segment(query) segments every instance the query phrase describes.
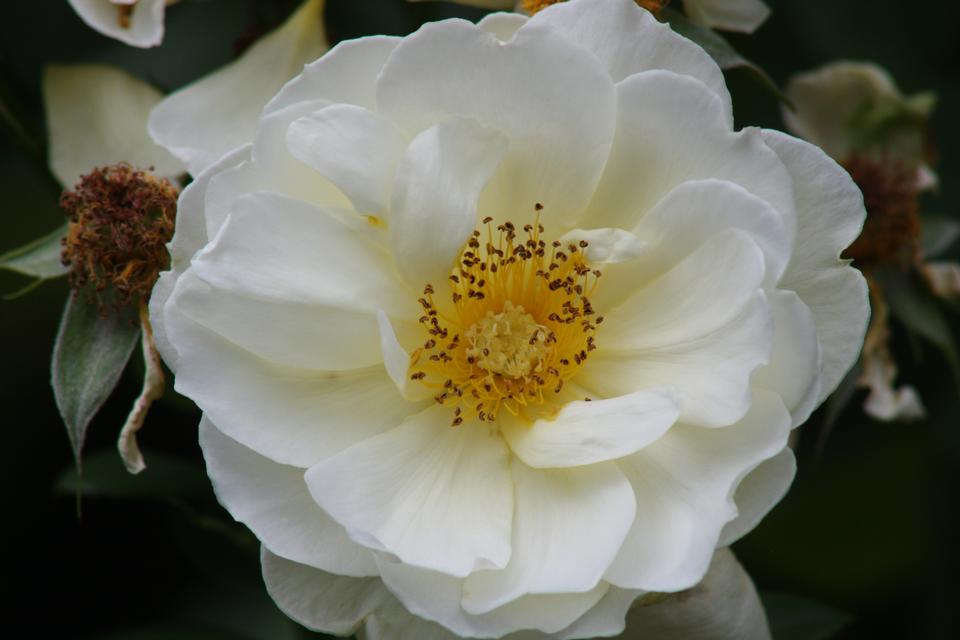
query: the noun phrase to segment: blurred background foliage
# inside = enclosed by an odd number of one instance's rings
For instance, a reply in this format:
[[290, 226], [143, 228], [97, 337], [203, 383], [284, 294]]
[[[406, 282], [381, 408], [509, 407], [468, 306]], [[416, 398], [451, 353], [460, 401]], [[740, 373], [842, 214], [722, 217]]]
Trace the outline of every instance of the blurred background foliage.
[[[150, 468], [138, 477], [127, 476], [114, 448], [117, 431], [137, 393], [143, 365], [137, 354], [116, 392], [91, 424], [83, 489], [82, 518], [78, 518], [72, 455], [48, 385], [50, 352], [67, 288], [63, 280], [47, 283], [25, 297], [0, 303], [0, 400], [4, 441], [0, 444], [6, 628], [65, 637], [136, 640], [168, 638], [291, 639], [311, 636], [277, 611], [260, 584], [256, 539], [217, 506], [204, 473], [196, 436], [197, 410], [170, 390], [154, 409], [140, 437]], [[918, 387], [930, 416], [914, 423], [878, 423], [861, 413], [862, 390], [845, 409], [822, 449], [817, 445], [823, 410], [801, 429], [798, 446], [799, 472], [789, 496], [735, 549], [764, 596], [776, 640], [830, 638], [955, 638], [960, 624], [960, 545], [957, 489], [960, 485], [960, 403], [945, 360], [930, 348], [920, 352], [894, 327], [894, 351], [901, 366], [901, 379]], [[168, 92], [235, 58], [245, 45], [280, 23], [298, 3], [294, 0], [184, 0], [167, 12], [165, 40], [160, 48], [143, 50], [125, 46], [87, 29], [63, 0], [4, 3], [0, 29], [0, 120], [10, 111], [21, 118], [23, 132], [0, 126], [0, 254], [57, 228], [64, 219], [57, 206], [58, 188], [46, 172], [40, 77], [46, 63], [102, 62], [121, 66]], [[782, 85], [791, 74], [841, 59], [872, 61], [888, 69], [906, 94], [933, 89], [941, 99], [933, 118], [933, 138], [939, 152], [940, 193], [924, 196], [924, 213], [960, 218], [960, 4], [948, 0], [914, 3], [895, 1], [773, 0], [771, 19], [753, 36], [729, 36], [730, 43]], [[408, 4], [403, 0], [327, 0], [327, 25], [331, 42], [372, 33], [406, 34], [427, 20], [456, 16], [477, 19], [483, 12], [445, 3]], [[778, 102], [746, 71], [728, 72], [738, 125], [783, 128]], [[0, 272], [0, 295], [18, 290], [26, 282], [15, 274]]]

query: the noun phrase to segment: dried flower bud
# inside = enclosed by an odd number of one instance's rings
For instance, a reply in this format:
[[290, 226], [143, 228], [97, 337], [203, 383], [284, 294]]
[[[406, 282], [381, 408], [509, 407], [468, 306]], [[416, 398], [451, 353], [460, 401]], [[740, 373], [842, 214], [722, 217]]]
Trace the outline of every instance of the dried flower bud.
[[867, 215], [861, 236], [845, 251], [844, 257], [854, 259], [861, 268], [884, 265], [906, 270], [911, 269], [919, 258], [919, 243], [921, 226], [916, 170], [892, 161], [878, 161], [862, 155], [853, 155], [843, 164], [862, 191]]
[[69, 278], [71, 286], [77, 290], [89, 286], [96, 292], [101, 308], [111, 306], [116, 308], [146, 300], [160, 272], [169, 267], [169, 256], [165, 246], [173, 234], [178, 191], [168, 180], [159, 178], [146, 171], [122, 164], [98, 168], [80, 179], [73, 191], [65, 191], [59, 203], [70, 219], [67, 235], [63, 242], [62, 263], [71, 268]]

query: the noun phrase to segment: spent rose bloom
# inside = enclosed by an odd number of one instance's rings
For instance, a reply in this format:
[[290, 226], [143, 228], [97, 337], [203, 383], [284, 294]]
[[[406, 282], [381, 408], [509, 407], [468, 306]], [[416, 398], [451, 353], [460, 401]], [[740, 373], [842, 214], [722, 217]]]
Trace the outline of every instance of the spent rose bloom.
[[[629, 0], [577, 0], [547, 8], [532, 17], [495, 13], [475, 25], [458, 19], [426, 25], [407, 38], [371, 37], [341, 43], [284, 87], [264, 109], [253, 138], [201, 172], [181, 196], [170, 270], [159, 280], [150, 303], [158, 347], [177, 375], [176, 387], [202, 407], [201, 442], [218, 498], [261, 539], [266, 586], [283, 611], [309, 627], [343, 635], [363, 628], [368, 637], [498, 637], [528, 629], [531, 637], [577, 638], [616, 635], [635, 600], [639, 628], [659, 629], [655, 611], [689, 612], [651, 604], [652, 592], [679, 592], [701, 583], [753, 590], [725, 547], [753, 527], [785, 492], [795, 469], [786, 438], [835, 387], [859, 351], [868, 313], [864, 278], [838, 256], [859, 232], [864, 216], [861, 195], [845, 172], [816, 147], [776, 131], [734, 130], [730, 100], [721, 71], [706, 53]], [[724, 605], [733, 629], [711, 637], [764, 637], [755, 597], [741, 608]], [[187, 135], [192, 114], [165, 121]]]
[[[882, 421], [921, 419], [926, 414], [920, 395], [913, 386], [897, 384], [898, 368], [889, 344], [891, 335], [886, 273], [917, 274], [919, 283], [925, 281], [931, 293], [949, 300], [960, 300], [960, 266], [955, 262], [931, 259], [922, 246], [921, 193], [937, 188], [938, 179], [930, 164], [936, 156], [929, 124], [937, 99], [931, 91], [905, 96], [887, 71], [872, 63], [840, 61], [791, 77], [785, 90], [795, 108], [782, 110], [788, 130], [816, 144], [847, 169], [863, 193], [867, 216], [861, 236], [845, 253], [865, 275], [869, 284], [872, 314], [861, 357], [857, 385], [869, 391], [863, 406], [865, 413]], [[941, 244], [945, 250], [952, 241], [948, 236]]]

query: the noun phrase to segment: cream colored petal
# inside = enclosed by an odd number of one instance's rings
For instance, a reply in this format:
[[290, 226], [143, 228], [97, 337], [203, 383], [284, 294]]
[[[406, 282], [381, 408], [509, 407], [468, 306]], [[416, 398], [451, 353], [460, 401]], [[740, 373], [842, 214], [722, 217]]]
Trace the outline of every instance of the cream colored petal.
[[328, 49], [323, 20], [324, 0], [307, 0], [282, 26], [256, 43], [235, 62], [179, 90], [168, 97], [152, 111], [149, 122], [150, 132], [156, 142], [168, 149], [185, 163], [190, 173], [196, 175], [228, 151], [252, 140], [261, 111], [274, 94], [306, 64], [323, 54]]
[[528, 18], [522, 14], [503, 12], [498, 12], [485, 15], [477, 24], [478, 28], [493, 35], [502, 42], [509, 42], [520, 28], [527, 22]]
[[736, 488], [734, 499], [737, 509], [737, 517], [726, 524], [721, 532], [718, 546], [724, 547], [733, 543], [751, 531], [762, 519], [786, 494], [794, 478], [796, 471], [796, 461], [792, 449], [784, 448], [780, 453], [762, 462], [745, 477]]
[[164, 177], [174, 177], [184, 171], [182, 164], [165, 150], [154, 143], [147, 132], [147, 119], [151, 109], [162, 99], [160, 92], [141, 80], [120, 69], [103, 65], [50, 65], [44, 70], [42, 87], [46, 112], [49, 146], [48, 152], [51, 170], [64, 187], [72, 188], [79, 178], [96, 167], [125, 162], [139, 168], [153, 167], [155, 174]]
[[788, 266], [779, 283], [780, 288], [795, 290], [812, 312], [821, 349], [822, 362], [820, 388], [817, 403], [822, 402], [836, 387], [854, 362], [862, 344], [870, 311], [867, 301], [867, 286], [863, 275], [840, 257], [842, 251], [854, 241], [860, 232], [866, 215], [861, 193], [848, 174], [818, 147], [776, 131], [764, 130], [762, 139], [774, 150], [791, 175], [796, 196], [797, 229], [795, 247]]
[[954, 262], [936, 261], [924, 263], [921, 270], [934, 294], [947, 300], [960, 301], [960, 264]]
[[[384, 583], [412, 614], [437, 622], [461, 637], [478, 638], [498, 638], [519, 630], [526, 629], [554, 633], [571, 625], [599, 602], [610, 587], [604, 581], [588, 592], [536, 595], [526, 595], [486, 614], [474, 615], [466, 612], [461, 605], [461, 591], [464, 579], [399, 563], [392, 563], [381, 558], [378, 563]], [[543, 637], [530, 630], [534, 638]]]
[[308, 469], [305, 478], [315, 501], [345, 528], [354, 541], [397, 558], [405, 565], [423, 567], [462, 577], [475, 570], [505, 566], [510, 556], [510, 535], [514, 501], [509, 466], [509, 453], [502, 441], [479, 423], [468, 423], [452, 429], [450, 408], [433, 405], [383, 434], [360, 442]]
[[480, 215], [521, 223], [533, 217], [536, 203], [542, 204], [544, 225], [557, 230], [557, 221], [573, 221], [589, 200], [608, 155], [614, 124], [614, 86], [597, 59], [565, 37], [546, 27], [528, 32], [524, 27], [506, 44], [467, 21], [453, 20], [440, 23], [429, 23], [403, 40], [386, 63], [377, 83], [377, 111], [393, 119], [405, 134], [412, 136], [452, 117], [469, 118], [504, 135], [510, 144], [506, 154], [480, 199]]
[[751, 33], [764, 23], [770, 14], [770, 9], [760, 0], [683, 0], [684, 9], [688, 17], [693, 21], [705, 27], [719, 30]]
[[175, 234], [168, 247], [171, 257], [171, 269], [160, 274], [152, 292], [149, 303], [150, 320], [154, 330], [154, 338], [157, 348], [166, 364], [176, 373], [179, 358], [175, 345], [167, 338], [163, 309], [172, 293], [178, 279], [188, 267], [192, 256], [208, 242], [205, 217], [204, 204], [207, 188], [211, 179], [225, 169], [236, 165], [248, 159], [250, 149], [248, 145], [227, 155], [193, 180], [181, 193], [178, 203], [177, 222]]
[[619, 554], [604, 578], [618, 587], [652, 591], [671, 592], [692, 587], [703, 578], [724, 527], [738, 515], [735, 489], [749, 472], [766, 460], [777, 455], [786, 445], [790, 424], [789, 416], [776, 394], [755, 390], [749, 412], [739, 422], [721, 429], [707, 429], [677, 424], [655, 443], [635, 454], [617, 462], [630, 482], [637, 500], [636, 518]]
[[467, 118], [450, 118], [422, 132], [410, 143], [399, 162], [393, 187], [390, 226], [390, 235], [395, 263], [410, 287], [418, 289], [429, 283], [439, 286], [445, 282], [456, 259], [477, 223], [477, 207], [481, 193], [507, 153], [508, 140], [498, 131]]
[[816, 323], [810, 309], [794, 291], [776, 290], [767, 293], [774, 320], [774, 341], [769, 363], [757, 371], [753, 380], [755, 385], [778, 393], [792, 416], [792, 425], [796, 427], [806, 421], [818, 403], [822, 358]]
[[211, 176], [204, 198], [204, 211], [208, 236], [213, 238], [226, 219], [236, 201], [248, 194], [260, 191], [267, 191], [326, 208], [351, 209], [350, 201], [337, 187], [314, 169], [292, 155], [286, 143], [286, 132], [294, 121], [328, 105], [324, 99], [297, 103], [266, 115], [260, 120], [250, 153], [250, 160]]
[[892, 104], [903, 103], [904, 98], [887, 71], [875, 64], [851, 62], [837, 62], [809, 72], [798, 74], [790, 79], [785, 88], [785, 92], [795, 109], [783, 108], [782, 113], [788, 130], [820, 147], [832, 158], [843, 161], [858, 145], [852, 124], [857, 116], [861, 115], [881, 101]]
[[618, 109], [614, 142], [601, 179], [581, 223], [584, 227], [615, 227], [631, 229], [673, 189], [684, 182], [713, 179], [731, 182], [774, 207], [788, 231], [792, 228], [795, 214], [793, 193], [790, 176], [777, 154], [766, 146], [759, 130], [749, 128], [735, 133], [725, 114], [722, 100], [703, 83], [689, 76], [662, 70], [650, 70], [633, 75], [617, 84]]
[[349, 197], [357, 212], [385, 216], [394, 175], [407, 143], [390, 121], [369, 110], [355, 105], [335, 104], [299, 118], [292, 122], [286, 133], [287, 146], [292, 155], [332, 181]]
[[300, 102], [322, 100], [332, 103], [350, 104], [372, 109], [376, 107], [375, 87], [377, 78], [386, 60], [402, 39], [392, 36], [369, 36], [358, 39], [342, 41], [321, 57], [305, 66], [302, 73], [285, 85], [269, 102], [263, 111], [265, 116]]
[[380, 365], [367, 369], [333, 372], [312, 371], [272, 365], [189, 319], [177, 308], [176, 291], [163, 310], [167, 334], [178, 349], [178, 366], [175, 389], [195, 402], [225, 434], [249, 448], [277, 462], [305, 468], [353, 444], [392, 428], [422, 406], [405, 402]]
[[285, 559], [270, 552], [265, 546], [261, 546], [262, 573], [267, 590], [278, 606], [286, 615], [309, 629], [337, 635], [349, 635], [356, 631], [366, 618], [393, 599], [379, 578], [372, 577], [364, 578], [349, 577], [326, 572], [316, 568]]
[[729, 129], [733, 125], [732, 105], [722, 72], [717, 64], [700, 46], [677, 34], [667, 25], [659, 22], [650, 12], [638, 7], [636, 3], [628, 0], [581, 0], [553, 5], [537, 13], [521, 31], [536, 30], [544, 27], [555, 30], [596, 56], [615, 82], [619, 82], [632, 75], [649, 70], [665, 70], [699, 80], [715, 94], [720, 102], [724, 120]]
[[[144, 48], [157, 46], [161, 43], [164, 33], [164, 14], [167, 0], [141, 0], [137, 3], [120, 0], [67, 0], [83, 21], [96, 31], [132, 46]], [[128, 26], [122, 26], [120, 19], [120, 4], [133, 4]]]
[[537, 468], [559, 468], [574, 467], [612, 460], [632, 454], [659, 438], [676, 420], [680, 411], [678, 401], [669, 387], [652, 387], [631, 394], [607, 399], [567, 402], [555, 417], [531, 423], [506, 415], [500, 428], [512, 451], [529, 466]]
[[532, 469], [515, 457], [512, 467], [516, 506], [510, 562], [503, 570], [478, 571], [468, 576], [463, 584], [462, 608], [471, 615], [487, 615], [529, 594], [552, 596], [560, 594], [585, 594], [595, 589], [618, 552], [634, 520], [636, 500], [627, 479], [614, 463], [593, 464], [567, 469]]
[[222, 433], [205, 415], [199, 425], [199, 438], [207, 469], [218, 500], [236, 520], [247, 525], [268, 549], [284, 558], [341, 575], [358, 577], [377, 576], [378, 572], [372, 552], [350, 540], [343, 528], [319, 508], [311, 498], [304, 479], [304, 469], [277, 463], [254, 452]]
[[627, 630], [621, 640], [689, 640], [693, 639], [726, 640], [770, 640], [770, 632], [763, 607], [752, 581], [729, 549], [720, 549], [715, 554], [707, 574], [702, 582], [690, 590], [645, 605], [641, 602], [630, 611], [627, 617]]

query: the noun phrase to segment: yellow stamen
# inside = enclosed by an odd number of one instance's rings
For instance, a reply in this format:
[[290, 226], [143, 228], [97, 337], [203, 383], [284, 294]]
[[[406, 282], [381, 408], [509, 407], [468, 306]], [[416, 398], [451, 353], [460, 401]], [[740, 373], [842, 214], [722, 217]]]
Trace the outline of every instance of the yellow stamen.
[[471, 418], [493, 422], [502, 408], [515, 415], [525, 414], [529, 407], [551, 402], [595, 348], [593, 335], [602, 318], [596, 316], [588, 297], [602, 273], [589, 267], [584, 260], [585, 241], [564, 247], [556, 240], [549, 245], [542, 240], [538, 214], [536, 223], [524, 226], [525, 240], [508, 221], [494, 228], [489, 217], [483, 221], [488, 233], [482, 243], [480, 230], [473, 232], [448, 280], [451, 303], [441, 312], [434, 300], [435, 288], [428, 284], [420, 301], [425, 313], [419, 319], [429, 337], [412, 356], [409, 378], [436, 390], [436, 402], [453, 407], [453, 426]]

